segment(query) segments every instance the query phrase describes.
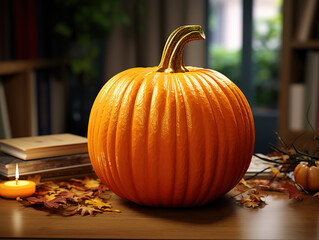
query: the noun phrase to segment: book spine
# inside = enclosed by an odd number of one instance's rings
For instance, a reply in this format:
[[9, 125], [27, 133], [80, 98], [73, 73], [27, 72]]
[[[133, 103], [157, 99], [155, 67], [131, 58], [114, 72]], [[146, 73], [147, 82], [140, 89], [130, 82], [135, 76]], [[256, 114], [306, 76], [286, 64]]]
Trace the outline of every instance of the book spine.
[[317, 122], [318, 97], [319, 79], [319, 53], [314, 51], [309, 51], [307, 54], [306, 58], [305, 83], [306, 87], [305, 102], [306, 115], [305, 122], [305, 129], [311, 130], [312, 129], [316, 128]]
[[52, 75], [51, 80], [51, 118], [51, 125], [52, 123], [51, 130], [52, 134], [56, 134], [65, 132], [66, 130], [65, 122], [66, 116], [66, 108], [65, 104], [66, 100], [66, 89], [65, 82], [63, 78], [56, 75]]
[[26, 46], [27, 44], [26, 55], [27, 59], [36, 59], [38, 56], [37, 47], [38, 43], [37, 34], [37, 28], [36, 9], [36, 0], [27, 0], [27, 9], [25, 9], [26, 21], [26, 26], [25, 26], [27, 31], [26, 38]]
[[41, 135], [46, 135], [51, 134], [51, 107], [50, 109], [51, 104], [50, 101], [51, 97], [50, 90], [51, 86], [50, 81], [50, 72], [47, 70], [38, 70], [36, 73], [37, 96], [37, 101], [38, 123], [38, 134]]
[[7, 106], [6, 97], [3, 83], [1, 79], [0, 80], [0, 139], [9, 138], [11, 138], [11, 130], [10, 126], [9, 117]]
[[294, 83], [296, 84], [291, 84], [289, 91], [289, 116], [289, 120], [288, 125], [289, 123], [289, 128], [293, 131], [302, 131], [304, 128], [304, 121], [305, 111], [304, 106], [305, 106], [304, 102], [305, 98], [305, 85], [300, 83]]
[[301, 41], [305, 41], [309, 39], [310, 37], [311, 29], [314, 23], [314, 21], [318, 3], [318, 0], [309, 0], [305, 1], [304, 7], [300, 20], [297, 30], [297, 33], [296, 40]]
[[27, 7], [27, 1], [21, 0], [14, 0], [14, 20], [15, 40], [15, 46], [16, 52], [15, 58], [19, 60], [20, 59], [26, 59], [26, 50], [27, 46], [25, 44], [25, 39], [27, 34], [26, 32], [26, 28], [25, 24], [26, 18], [25, 10]]

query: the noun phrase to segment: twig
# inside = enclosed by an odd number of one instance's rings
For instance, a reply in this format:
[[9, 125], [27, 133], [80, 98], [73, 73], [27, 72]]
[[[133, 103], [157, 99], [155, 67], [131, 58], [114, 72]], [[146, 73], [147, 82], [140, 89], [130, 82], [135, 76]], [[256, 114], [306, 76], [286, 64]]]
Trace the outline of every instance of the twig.
[[244, 180], [247, 181], [257, 176], [261, 173], [265, 172], [267, 170], [271, 168], [269, 167], [266, 168], [256, 173], [252, 176], [251, 176]]
[[257, 155], [258, 154], [253, 154], [254, 156], [264, 161], [265, 161], [278, 164], [283, 164], [285, 163], [277, 160], [282, 160], [280, 158], [272, 159], [265, 158]]
[[319, 160], [319, 157], [314, 156], [306, 153], [304, 153], [300, 151], [293, 145], [292, 146], [296, 152], [297, 153], [303, 156], [310, 157], [308, 158], [313, 158], [317, 160]]

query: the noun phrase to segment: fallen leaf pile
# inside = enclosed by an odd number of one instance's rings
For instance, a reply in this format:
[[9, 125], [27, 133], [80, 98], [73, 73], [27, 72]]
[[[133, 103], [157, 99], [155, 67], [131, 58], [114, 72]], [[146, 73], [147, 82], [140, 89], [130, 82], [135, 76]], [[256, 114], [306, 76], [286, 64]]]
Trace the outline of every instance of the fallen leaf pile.
[[274, 191], [278, 192], [287, 193], [289, 197], [289, 199], [302, 200], [305, 198], [301, 190], [299, 190], [295, 183], [290, 179], [273, 179], [269, 180], [263, 179], [254, 179], [246, 181], [243, 178], [236, 187], [240, 194], [236, 194], [234, 197], [236, 201], [245, 207], [252, 208], [260, 208], [265, 206], [265, 199], [266, 195], [260, 193], [263, 191]]
[[241, 181], [236, 185], [237, 191], [238, 189], [240, 193], [235, 195], [234, 197], [238, 203], [245, 207], [250, 208], [261, 208], [265, 206], [266, 205], [265, 200], [264, 200], [266, 196], [260, 193], [259, 189], [253, 185], [247, 182], [243, 179], [241, 179]]
[[30, 179], [36, 183], [36, 191], [32, 196], [24, 198], [18, 198], [18, 201], [22, 203], [25, 206], [30, 206], [39, 209], [48, 211], [51, 213], [57, 214], [65, 216], [70, 216], [78, 214], [83, 216], [88, 215], [93, 216], [98, 213], [109, 212], [119, 212], [121, 211], [112, 209], [111, 201], [109, 203], [110, 195], [106, 191], [107, 187], [97, 179], [87, 177], [83, 179], [79, 179], [71, 178], [69, 181], [59, 182], [58, 183], [51, 181], [40, 182], [40, 176], [34, 177], [36, 178]]

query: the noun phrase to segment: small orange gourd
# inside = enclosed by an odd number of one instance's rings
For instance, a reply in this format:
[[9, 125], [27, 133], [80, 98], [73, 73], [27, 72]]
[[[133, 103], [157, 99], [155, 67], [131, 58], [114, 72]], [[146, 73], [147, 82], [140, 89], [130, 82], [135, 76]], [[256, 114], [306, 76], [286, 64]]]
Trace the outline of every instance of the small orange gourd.
[[319, 191], [319, 166], [317, 166], [314, 162], [314, 166], [309, 166], [305, 163], [300, 163], [295, 167], [294, 174], [295, 182], [299, 184], [302, 188], [308, 191]]
[[203, 205], [224, 194], [233, 188], [245, 174], [251, 160], [254, 146], [254, 124], [251, 110], [245, 97], [238, 87], [226, 77], [217, 71], [194, 67], [184, 67], [183, 52], [185, 44], [193, 40], [205, 39], [201, 26], [193, 25], [183, 26], [175, 30], [168, 39], [163, 51], [162, 59], [158, 67], [134, 68], [121, 72], [109, 80], [100, 91], [91, 109], [88, 128], [88, 146], [90, 158], [94, 169], [100, 180], [119, 196], [141, 205], [181, 207]]

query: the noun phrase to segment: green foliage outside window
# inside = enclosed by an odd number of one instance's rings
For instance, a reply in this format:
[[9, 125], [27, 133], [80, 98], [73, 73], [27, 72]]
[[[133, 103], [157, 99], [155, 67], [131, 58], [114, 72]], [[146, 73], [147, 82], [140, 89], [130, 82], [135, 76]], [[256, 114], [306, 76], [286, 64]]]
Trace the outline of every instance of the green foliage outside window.
[[[253, 77], [255, 92], [255, 107], [277, 108], [279, 70], [280, 60], [281, 18], [280, 13], [275, 18], [260, 20], [254, 22], [253, 37]], [[228, 50], [220, 46], [211, 45], [209, 49], [209, 61], [210, 65], [209, 68], [216, 70], [224, 74], [234, 82], [238, 84], [240, 80], [241, 68], [241, 50]]]

